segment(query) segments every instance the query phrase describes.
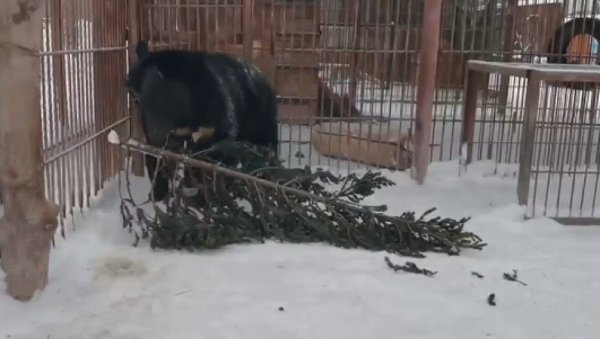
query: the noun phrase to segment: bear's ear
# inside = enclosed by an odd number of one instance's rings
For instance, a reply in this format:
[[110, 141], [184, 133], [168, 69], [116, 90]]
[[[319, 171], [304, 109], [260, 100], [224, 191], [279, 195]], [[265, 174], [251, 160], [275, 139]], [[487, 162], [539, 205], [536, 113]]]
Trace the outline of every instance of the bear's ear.
[[136, 52], [137, 56], [140, 61], [145, 59], [148, 55], [150, 53], [148, 44], [146, 41], [140, 40], [137, 44], [136, 48]]

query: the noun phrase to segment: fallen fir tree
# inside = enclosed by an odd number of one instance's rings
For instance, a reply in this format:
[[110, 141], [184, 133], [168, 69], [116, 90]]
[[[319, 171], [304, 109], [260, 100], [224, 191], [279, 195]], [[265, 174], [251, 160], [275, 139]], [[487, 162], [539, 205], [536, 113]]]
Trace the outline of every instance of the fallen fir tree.
[[[175, 161], [183, 165], [187, 178], [197, 178], [196, 187], [200, 187], [198, 194], [191, 195], [176, 183], [182, 178], [175, 176], [173, 180], [177, 187], [170, 194], [163, 207], [152, 201], [155, 214], [152, 218], [134, 200], [130, 191], [128, 197], [122, 197], [121, 210], [123, 217], [123, 226], [136, 233], [136, 240], [149, 238], [152, 248], [173, 249], [216, 249], [227, 245], [252, 242], [263, 242], [268, 239], [294, 243], [309, 243], [322, 242], [345, 248], [359, 248], [414, 257], [424, 257], [423, 253], [429, 251], [458, 255], [463, 248], [482, 249], [486, 244], [475, 234], [464, 230], [465, 223], [470, 219], [426, 218], [436, 209], [431, 209], [418, 218], [414, 212], [406, 212], [399, 216], [385, 215], [386, 205], [368, 206], [359, 204], [378, 189], [395, 184], [377, 172], [369, 171], [362, 175], [337, 176], [325, 170], [311, 171], [310, 167], [290, 169], [284, 167], [276, 155], [256, 146], [230, 141], [221, 142], [202, 152], [194, 154], [176, 153], [130, 140], [121, 142], [115, 132], [111, 132], [109, 140], [127, 149], [154, 155], [163, 160]], [[135, 221], [141, 228], [141, 234], [132, 230]], [[337, 190], [326, 190], [327, 185], [339, 186]]]

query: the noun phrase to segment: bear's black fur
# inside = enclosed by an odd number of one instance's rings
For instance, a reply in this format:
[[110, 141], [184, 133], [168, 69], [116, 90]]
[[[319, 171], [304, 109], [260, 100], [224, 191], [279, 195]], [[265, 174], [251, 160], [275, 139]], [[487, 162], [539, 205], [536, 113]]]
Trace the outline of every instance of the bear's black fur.
[[[209, 144], [203, 143], [202, 148], [220, 140], [231, 139], [269, 147], [276, 151], [278, 143], [277, 118], [277, 106], [275, 93], [265, 77], [252, 64], [223, 53], [196, 52], [180, 50], [167, 50], [150, 52], [146, 42], [140, 41], [136, 47], [138, 62], [131, 69], [127, 77], [127, 88], [139, 104], [146, 142], [157, 147], [163, 147], [168, 136], [174, 129], [185, 128], [195, 131], [202, 127], [207, 128], [214, 128], [214, 134]], [[168, 170], [164, 168], [159, 169], [156, 181], [153, 177], [158, 163], [155, 157], [146, 154], [146, 166], [150, 180], [155, 182], [152, 192], [155, 200], [163, 200], [168, 192]]]

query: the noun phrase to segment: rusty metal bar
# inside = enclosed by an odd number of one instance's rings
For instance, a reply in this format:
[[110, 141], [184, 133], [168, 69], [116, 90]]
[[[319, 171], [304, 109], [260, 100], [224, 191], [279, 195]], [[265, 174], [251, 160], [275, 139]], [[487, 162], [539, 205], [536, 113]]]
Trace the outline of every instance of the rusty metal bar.
[[[140, 40], [140, 35], [139, 4], [139, 0], [129, 0], [128, 3], [128, 36], [127, 36], [129, 48], [128, 53], [130, 67], [138, 61], [134, 48]], [[129, 108], [131, 117], [130, 132], [132, 136], [139, 139], [143, 139], [143, 133], [141, 117], [137, 108], [129, 96]], [[133, 175], [138, 176], [144, 176], [144, 157], [138, 153], [130, 153], [129, 155], [132, 157], [131, 168]]]
[[426, 176], [429, 162], [429, 154], [430, 150], [429, 143], [431, 139], [433, 105], [435, 86], [435, 79], [437, 66], [440, 29], [441, 23], [442, 0], [427, 0], [425, 4], [423, 16], [420, 58], [418, 73], [416, 117], [415, 132], [415, 151], [413, 159], [413, 167], [415, 171], [413, 175], [418, 184], [423, 184]]
[[[359, 55], [359, 51], [361, 42], [361, 28], [363, 13], [364, 12], [363, 5], [363, 0], [354, 0], [354, 11], [353, 24], [354, 32], [353, 41], [354, 43], [351, 62], [352, 66], [349, 91], [349, 105], [352, 105], [355, 101], [357, 97], [357, 88], [358, 82], [357, 78], [358, 74]], [[352, 108], [348, 106], [348, 112], [351, 112]]]
[[252, 62], [253, 56], [252, 50], [253, 36], [253, 27], [254, 17], [253, 13], [254, 9], [254, 0], [243, 0], [243, 25], [244, 29], [243, 36], [243, 44], [244, 56], [248, 61]]
[[[466, 160], [464, 165], [469, 165], [472, 161], [473, 149], [473, 145], [475, 130], [477, 103], [477, 97], [479, 86], [479, 82], [480, 74], [476, 71], [467, 69], [465, 78], [466, 86], [466, 90], [463, 99], [463, 109], [462, 113], [463, 121], [462, 127], [461, 146], [459, 149], [459, 155]], [[466, 151], [466, 155], [462, 153]]]
[[56, 154], [49, 158], [44, 160], [44, 164], [49, 164], [69, 154], [75, 150], [80, 148], [88, 144], [93, 141], [97, 140], [99, 137], [108, 132], [112, 129], [130, 120], [130, 116], [126, 116], [113, 123], [102, 129], [87, 137], [83, 140], [61, 151], [60, 153]]
[[[65, 63], [64, 57], [60, 55], [53, 59], [57, 66], [53, 74], [57, 77], [57, 82], [56, 86], [59, 93], [58, 116], [55, 116], [55, 125], [57, 134], [61, 141], [60, 148], [64, 149], [65, 145], [64, 140], [66, 139], [65, 134], [66, 117], [69, 109], [66, 103], [66, 98]], [[68, 176], [66, 163], [65, 159], [61, 159], [57, 167], [58, 183], [58, 204], [60, 207], [60, 227], [64, 233], [64, 221], [66, 210], [66, 202], [67, 196], [66, 179]], [[68, 16], [65, 19], [66, 9], [62, 0], [56, 0], [57, 2], [54, 14], [57, 26], [55, 26], [56, 32], [53, 31], [53, 42], [56, 44], [54, 49], [62, 50], [65, 46], [63, 36], [63, 32], [68, 26], [67, 22]]]
[[85, 49], [68, 49], [52, 51], [45, 51], [36, 53], [39, 56], [44, 56], [57, 55], [55, 56], [64, 55], [73, 55], [90, 53], [107, 52], [123, 51], [128, 48], [125, 46], [118, 47], [104, 47]]
[[[509, 14], [505, 17], [504, 28], [504, 52], [503, 60], [506, 62], [510, 62], [512, 58], [512, 53], [511, 53], [513, 41], [514, 39], [515, 23], [518, 6], [518, 0], [508, 0], [507, 10]], [[498, 114], [502, 116], [506, 115], [506, 108], [508, 101], [510, 76], [502, 76], [499, 92], [499, 109]]]

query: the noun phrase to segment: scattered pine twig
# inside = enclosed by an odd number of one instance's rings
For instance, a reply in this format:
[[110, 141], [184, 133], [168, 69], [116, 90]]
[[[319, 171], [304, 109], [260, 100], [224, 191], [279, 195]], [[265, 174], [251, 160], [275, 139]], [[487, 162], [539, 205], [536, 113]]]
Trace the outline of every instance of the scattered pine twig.
[[437, 274], [437, 271], [431, 271], [423, 268], [419, 268], [415, 263], [407, 261], [403, 266], [392, 263], [390, 259], [386, 255], [385, 260], [385, 261], [390, 269], [391, 269], [395, 272], [402, 270], [401, 271], [418, 274], [422, 274], [429, 277], [432, 277]]
[[487, 303], [492, 306], [496, 306], [495, 295], [496, 294], [492, 293], [488, 296], [487, 301]]
[[477, 272], [473, 271], [470, 273], [480, 279], [483, 279], [484, 277], [485, 276]]
[[513, 268], [513, 274], [505, 273], [503, 275], [504, 279], [510, 281], [516, 282], [522, 284], [523, 286], [527, 286], [527, 284], [517, 279], [517, 270], [514, 270]]

